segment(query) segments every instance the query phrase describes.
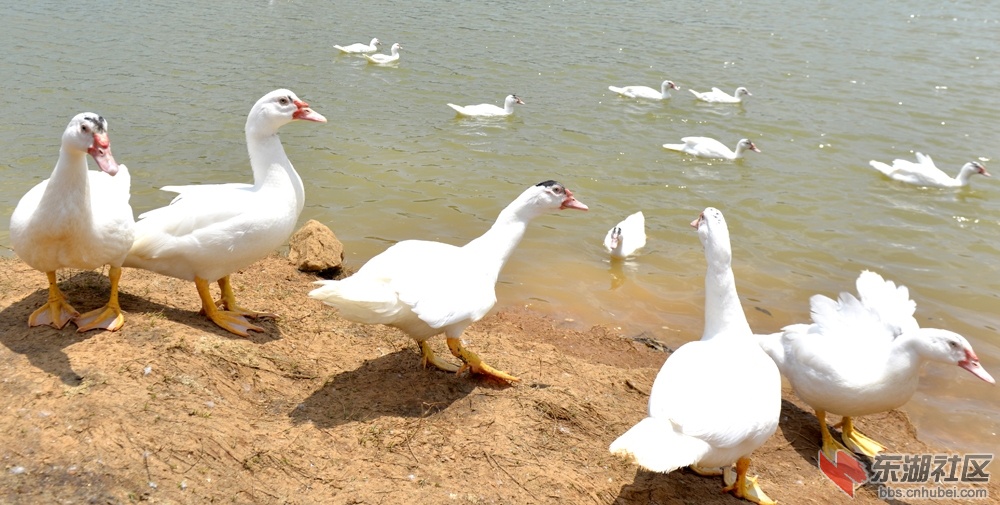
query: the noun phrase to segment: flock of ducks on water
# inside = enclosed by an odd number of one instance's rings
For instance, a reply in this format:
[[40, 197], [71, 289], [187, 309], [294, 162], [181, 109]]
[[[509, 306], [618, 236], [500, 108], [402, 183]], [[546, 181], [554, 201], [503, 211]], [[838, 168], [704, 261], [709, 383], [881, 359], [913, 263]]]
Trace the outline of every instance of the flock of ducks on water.
[[[702, 474], [724, 474], [725, 490], [755, 503], [774, 503], [748, 473], [751, 453], [776, 432], [781, 406], [781, 375], [785, 376], [801, 399], [815, 409], [821, 428], [821, 454], [833, 461], [838, 450], [873, 456], [886, 448], [853, 427], [853, 418], [899, 407], [915, 393], [921, 368], [928, 360], [957, 365], [993, 385], [966, 338], [947, 330], [919, 327], [907, 289], [866, 270], [856, 280], [857, 295], [842, 292], [837, 301], [818, 294], [810, 299], [812, 323], [792, 324], [771, 335], [755, 335], [748, 324], [736, 290], [729, 231], [722, 212], [710, 206], [692, 222], [706, 253], [705, 324], [702, 339], [684, 344], [666, 359], [652, 386], [647, 417], [612, 442], [609, 450], [655, 472], [669, 472], [686, 466]], [[48, 300], [28, 317], [29, 326], [48, 325], [61, 329], [72, 320], [80, 331], [121, 329], [125, 320], [117, 298], [122, 267], [141, 268], [195, 283], [205, 317], [237, 336], [264, 329], [249, 321], [276, 316], [238, 306], [229, 275], [249, 266], [286, 243], [304, 206], [304, 186], [283, 149], [277, 130], [292, 121], [325, 123], [327, 119], [286, 88], [263, 95], [250, 109], [244, 129], [254, 182], [163, 187], [177, 195], [167, 206], [145, 212], [135, 221], [129, 201], [131, 180], [127, 167], [113, 159], [106, 119], [90, 111], [74, 116], [63, 132], [59, 156], [50, 178], [27, 191], [11, 215], [10, 234], [13, 249], [24, 262], [48, 276]], [[418, 342], [423, 365], [460, 373], [466, 370], [515, 384], [519, 378], [491, 366], [461, 344], [463, 330], [486, 315], [496, 302], [495, 285], [502, 269], [534, 218], [564, 209], [588, 210], [567, 187], [551, 179], [528, 187], [500, 212], [494, 224], [482, 235], [462, 246], [422, 240], [402, 240], [369, 260], [354, 275], [337, 281], [318, 281], [308, 296], [336, 308], [346, 320], [397, 327]], [[55, 272], [64, 268], [93, 269], [109, 265], [110, 295], [105, 306], [80, 314], [59, 289]], [[956, 179], [939, 173], [930, 157], [917, 153], [917, 164], [898, 159], [890, 166], [872, 160], [871, 165], [891, 178], [915, 184], [948, 187], [965, 185], [971, 173], [989, 175], [979, 162], [968, 163]], [[637, 211], [610, 229], [603, 243], [615, 262], [635, 255], [646, 243], [644, 215]], [[684, 137], [684, 143], [663, 146], [697, 156], [739, 159], [746, 150], [759, 151], [751, 141], [742, 139], [734, 151], [707, 137]], [[490, 104], [467, 106], [450, 105], [458, 114], [473, 116], [509, 115], [522, 99], [510, 94], [503, 108]], [[608, 87], [627, 98], [663, 99], [679, 86], [664, 80], [659, 91], [644, 86]], [[398, 57], [399, 44], [393, 44], [392, 56], [371, 57], [381, 43], [374, 38], [370, 43], [335, 47], [345, 53], [363, 54], [375, 63]], [[731, 96], [715, 88], [695, 97], [711, 103], [738, 103], [751, 93], [741, 86]], [[442, 332], [459, 365], [435, 355], [426, 341]], [[834, 439], [825, 422], [827, 413], [841, 416], [842, 444]], [[704, 391], [732, 391], [731, 399], [707, 400]], [[88, 171], [87, 155], [93, 158], [100, 171]], [[219, 300], [211, 295], [211, 283], [218, 283]]]
[[388, 65], [398, 62], [400, 57], [399, 52], [402, 48], [402, 44], [394, 43], [390, 48], [390, 54], [377, 53], [378, 47], [382, 45], [378, 38], [373, 38], [369, 44], [359, 43], [350, 44], [346, 46], [334, 45], [333, 47], [345, 54], [358, 54], [364, 56], [369, 63], [380, 65]]

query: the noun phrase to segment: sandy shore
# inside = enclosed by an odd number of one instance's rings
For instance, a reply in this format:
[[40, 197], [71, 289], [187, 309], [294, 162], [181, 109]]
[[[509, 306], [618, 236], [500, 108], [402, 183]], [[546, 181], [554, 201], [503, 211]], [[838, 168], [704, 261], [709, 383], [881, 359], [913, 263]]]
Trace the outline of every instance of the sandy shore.
[[[244, 339], [228, 334], [197, 314], [199, 305], [193, 284], [127, 268], [122, 279], [122, 305], [128, 319], [122, 331], [77, 333], [74, 328], [27, 328], [27, 315], [45, 300], [45, 277], [15, 259], [0, 259], [0, 361], [3, 365], [0, 494], [2, 503], [336, 503], [597, 503], [741, 503], [721, 492], [721, 480], [681, 471], [668, 475], [646, 473], [606, 452], [609, 442], [644, 416], [649, 387], [666, 354], [599, 326], [583, 331], [563, 328], [538, 314], [500, 309], [467, 330], [467, 345], [493, 365], [523, 378], [513, 387], [421, 368], [415, 344], [395, 330], [349, 323], [306, 295], [313, 277], [295, 270], [284, 258], [271, 257], [232, 277], [243, 306], [278, 313], [281, 319], [262, 323], [266, 331]], [[879, 501], [875, 485], [862, 485], [852, 500], [817, 470], [818, 424], [810, 411], [786, 390], [781, 423], [776, 435], [754, 455], [753, 468], [767, 493], [782, 503], [873, 503]], [[922, 443], [904, 414], [891, 412], [861, 419], [858, 426], [897, 453], [919, 454], [948, 452]], [[61, 287], [78, 310], [91, 310], [107, 301], [107, 279], [99, 272], [62, 272]], [[731, 402], [738, 416], [739, 389], [705, 392], [706, 400]], [[982, 486], [996, 498], [1000, 493], [995, 480]], [[432, 340], [435, 349], [447, 356], [442, 338]]]

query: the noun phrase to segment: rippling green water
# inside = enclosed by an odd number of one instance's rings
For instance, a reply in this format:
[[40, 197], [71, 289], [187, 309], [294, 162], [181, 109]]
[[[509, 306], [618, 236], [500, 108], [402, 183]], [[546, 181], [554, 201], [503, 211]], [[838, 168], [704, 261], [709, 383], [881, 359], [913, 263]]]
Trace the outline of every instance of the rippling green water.
[[[699, 241], [687, 224], [706, 206], [719, 207], [730, 223], [738, 285], [753, 328], [762, 333], [808, 319], [808, 296], [850, 289], [860, 269], [870, 268], [911, 288], [922, 324], [956, 330], [970, 339], [988, 370], [1000, 375], [1000, 181], [978, 177], [966, 191], [926, 190], [892, 183], [867, 166], [869, 159], [913, 158], [914, 149], [930, 154], [950, 174], [974, 158], [990, 164], [997, 157], [1000, 63], [995, 43], [1000, 21], [991, 3], [869, 2], [654, 2], [344, 2], [272, 1], [158, 2], [38, 0], [5, 7], [0, 26], [2, 93], [0, 100], [0, 211], [9, 217], [20, 195], [51, 172], [63, 127], [76, 112], [94, 110], [109, 119], [114, 156], [133, 171], [133, 207], [137, 213], [166, 204], [171, 196], [155, 189], [168, 184], [250, 180], [242, 130], [246, 113], [259, 96], [287, 86], [332, 121], [326, 125], [292, 123], [281, 131], [286, 149], [308, 187], [304, 216], [326, 222], [346, 244], [349, 264], [356, 267], [395, 241], [415, 237], [463, 244], [485, 230], [502, 207], [529, 185], [552, 178], [570, 187], [592, 210], [539, 217], [500, 278], [498, 306], [529, 306], [575, 325], [609, 324], [676, 344], [700, 336], [704, 261]], [[929, 365], [917, 400], [907, 405], [926, 439], [972, 450], [1000, 450], [995, 414], [1000, 393], [955, 367]], [[637, 209], [646, 214], [649, 242], [643, 256], [620, 267], [610, 265], [601, 245], [606, 229]], [[735, 163], [691, 159], [660, 147], [688, 135], [711, 135], [730, 145], [748, 136], [763, 150]], [[334, 52], [331, 45], [367, 41], [372, 37], [404, 45], [399, 66], [382, 68]], [[526, 100], [511, 118], [485, 121], [456, 118], [446, 104], [500, 103], [511, 92]], [[655, 87], [666, 78], [685, 88], [661, 104], [618, 98], [606, 86], [640, 84]], [[694, 102], [686, 89], [733, 88], [746, 85], [754, 96], [743, 106], [710, 106]], [[4, 219], [0, 244], [9, 244]]]

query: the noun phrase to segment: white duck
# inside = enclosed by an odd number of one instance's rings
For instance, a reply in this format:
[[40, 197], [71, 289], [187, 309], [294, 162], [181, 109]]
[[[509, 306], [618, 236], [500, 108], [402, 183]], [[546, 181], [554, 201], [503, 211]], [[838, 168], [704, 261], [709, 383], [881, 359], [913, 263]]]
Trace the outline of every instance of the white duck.
[[514, 113], [514, 104], [524, 104], [523, 100], [512, 93], [506, 97], [502, 108], [492, 104], [484, 104], [461, 106], [450, 103], [446, 104], [453, 109], [460, 115], [474, 117], [487, 117], [508, 116]]
[[733, 104], [742, 103], [743, 97], [752, 95], [745, 86], [736, 88], [732, 96], [716, 87], [712, 87], [711, 91], [703, 92], [699, 92], [689, 88], [689, 91], [699, 100], [710, 103], [720, 103]]
[[[202, 304], [202, 312], [217, 325], [235, 334], [247, 336], [247, 330], [264, 331], [260, 327], [250, 324], [245, 317], [275, 317], [271, 314], [253, 312], [238, 306], [229, 279], [231, 273], [249, 266], [281, 246], [291, 234], [304, 204], [304, 185], [284, 152], [278, 133], [280, 127], [295, 120], [326, 122], [325, 118], [287, 89], [279, 89], [263, 95], [250, 110], [245, 126], [246, 139], [254, 180], [253, 185], [240, 183], [164, 187], [163, 190], [179, 193], [169, 205], [142, 214], [136, 225], [135, 241], [125, 261], [124, 266], [146, 269], [165, 275], [195, 282]], [[217, 303], [212, 300], [209, 284], [216, 281], [221, 289], [221, 300]]]
[[[630, 459], [646, 469], [666, 473], [682, 467], [707, 468], [728, 467], [736, 462], [737, 481], [723, 490], [757, 503], [775, 503], [757, 486], [756, 477], [747, 477], [751, 452], [764, 444], [777, 428], [781, 404], [781, 383], [778, 369], [758, 345], [748, 325], [737, 295], [731, 265], [731, 250], [728, 228], [721, 212], [708, 207], [692, 225], [696, 227], [704, 248], [707, 263], [705, 305], [705, 331], [701, 340], [686, 343], [669, 356], [657, 375], [650, 393], [648, 416], [614, 441], [609, 448], [611, 452]], [[706, 401], [705, 391], [733, 391], [733, 384], [738, 384], [738, 401]]]
[[384, 65], [398, 62], [400, 56], [399, 51], [403, 48], [399, 43], [395, 43], [390, 47], [391, 54], [388, 55], [380, 53], [370, 55], [368, 54], [363, 54], [370, 64], [372, 63], [380, 65]]
[[792, 324], [778, 333], [760, 336], [760, 345], [772, 358], [802, 400], [816, 410], [822, 434], [822, 452], [833, 462], [836, 451], [843, 448], [830, 434], [825, 419], [827, 413], [844, 416], [841, 423], [843, 442], [854, 451], [872, 456], [883, 450], [883, 446], [854, 429], [853, 417], [890, 410], [904, 405], [916, 391], [921, 370], [927, 361], [936, 361], [960, 366], [992, 385], [995, 381], [982, 367], [974, 351], [964, 337], [946, 330], [919, 327], [913, 316], [916, 307], [905, 286], [899, 286], [870, 271], [863, 271], [857, 279], [858, 298], [844, 291], [836, 301], [821, 295], [814, 295], [810, 300], [813, 324]]
[[630, 215], [609, 230], [604, 241], [604, 246], [610, 254], [612, 258], [623, 259], [634, 254], [646, 244], [645, 222], [643, 213], [640, 211]]
[[680, 90], [680, 87], [670, 80], [664, 80], [661, 84], [661, 89], [658, 91], [653, 88], [646, 86], [628, 86], [622, 87], [608, 86], [609, 90], [629, 98], [640, 98], [658, 100], [664, 100], [671, 97], [669, 89]]
[[346, 46], [334, 45], [333, 47], [339, 50], [343, 53], [350, 54], [363, 54], [376, 52], [381, 44], [378, 38], [373, 38], [369, 44], [359, 43], [354, 43]]
[[726, 146], [717, 140], [709, 137], [682, 137], [683, 144], [663, 144], [663, 148], [683, 152], [695, 156], [706, 158], [732, 160], [741, 159], [746, 150], [761, 152], [751, 140], [747, 139], [742, 139], [737, 143], [735, 151], [731, 150]]
[[[317, 281], [318, 287], [308, 295], [340, 310], [340, 315], [349, 320], [369, 324], [382, 324], [398, 328], [414, 339], [421, 349], [424, 365], [431, 364], [442, 370], [458, 372], [469, 370], [511, 382], [520, 380], [487, 364], [475, 354], [463, 348], [460, 337], [466, 327], [484, 317], [496, 302], [495, 285], [501, 270], [525, 233], [528, 223], [537, 216], [562, 209], [587, 210], [587, 206], [576, 200], [572, 192], [551, 179], [528, 188], [500, 213], [495, 223], [485, 234], [461, 247], [433, 241], [408, 240], [397, 243], [370, 260], [352, 276], [339, 281]], [[436, 357], [426, 340], [444, 332], [449, 349], [463, 364], [459, 367]]]
[[[73, 319], [80, 332], [101, 328], [113, 331], [119, 329], [125, 321], [117, 297], [122, 263], [133, 241], [134, 220], [130, 204], [130, 176], [126, 166], [117, 164], [111, 152], [106, 120], [95, 113], [87, 112], [74, 116], [63, 132], [59, 158], [49, 179], [40, 182], [22, 197], [11, 216], [10, 237], [14, 251], [29, 266], [46, 273], [49, 283], [47, 303], [29, 315], [29, 326], [46, 325], [62, 328]], [[103, 307], [80, 315], [68, 302], [57, 286], [56, 271], [62, 268], [92, 269], [110, 264], [109, 276], [111, 284], [109, 302]], [[88, 171], [87, 154], [93, 157], [101, 171]]]
[[961, 169], [957, 177], [951, 177], [937, 167], [930, 156], [917, 152], [916, 154], [917, 163], [901, 159], [894, 159], [892, 166], [873, 160], [868, 163], [875, 169], [894, 180], [915, 185], [930, 187], [947, 188], [957, 188], [967, 186], [972, 175], [979, 174], [989, 177], [990, 175], [982, 164], [976, 161], [966, 163]]

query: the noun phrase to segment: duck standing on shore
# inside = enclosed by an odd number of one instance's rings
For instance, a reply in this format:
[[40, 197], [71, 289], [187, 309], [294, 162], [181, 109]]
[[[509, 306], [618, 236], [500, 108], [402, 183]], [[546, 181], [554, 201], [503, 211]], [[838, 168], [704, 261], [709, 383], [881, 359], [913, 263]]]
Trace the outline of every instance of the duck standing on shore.
[[[111, 154], [107, 120], [94, 113], [86, 112], [74, 116], [63, 132], [59, 158], [50, 178], [36, 185], [22, 197], [11, 216], [10, 237], [14, 252], [30, 266], [47, 274], [49, 285], [47, 302], [29, 316], [29, 326], [46, 325], [61, 329], [72, 319], [80, 332], [101, 328], [111, 331], [121, 328], [125, 321], [118, 302], [118, 286], [123, 261], [133, 241], [134, 220], [130, 203], [130, 176], [126, 166], [118, 164]], [[81, 315], [69, 303], [57, 285], [56, 271], [65, 268], [91, 269], [110, 264], [109, 276], [111, 284], [109, 301], [105, 306]], [[89, 153], [101, 171], [89, 171], [86, 158]]]
[[983, 367], [968, 341], [956, 333], [942, 329], [920, 328], [914, 316], [916, 305], [905, 286], [900, 286], [871, 271], [862, 271], [856, 282], [858, 297], [844, 291], [836, 301], [821, 295], [811, 297], [810, 304], [813, 323], [786, 326], [781, 332], [760, 336], [760, 344], [791, 384], [798, 397], [815, 409], [820, 426], [823, 452], [830, 461], [835, 461], [836, 450], [846, 450], [831, 434], [826, 423], [826, 413], [841, 415], [841, 438], [850, 450], [873, 457], [886, 447], [856, 430], [852, 418], [898, 408], [907, 402], [916, 391], [923, 366], [931, 360], [959, 366], [987, 383], [994, 384], [994, 379]]
[[[217, 325], [237, 335], [247, 336], [249, 330], [264, 331], [261, 327], [249, 323], [246, 318], [273, 318], [274, 314], [256, 312], [238, 307], [229, 277], [231, 273], [249, 266], [281, 246], [292, 233], [304, 204], [304, 188], [301, 180], [284, 151], [278, 133], [279, 128], [295, 120], [326, 122], [325, 118], [287, 89], [279, 89], [265, 95], [252, 107], [245, 124], [246, 141], [254, 177], [254, 184], [237, 183], [179, 186], [168, 186], [160, 189], [178, 194], [169, 205], [143, 213], [136, 225], [135, 240], [123, 266], [141, 268], [180, 279], [194, 281], [202, 304], [202, 312]], [[222, 298], [217, 302], [213, 301], [209, 285], [218, 282]]]
[[[336, 308], [345, 319], [366, 324], [382, 324], [400, 329], [416, 341], [421, 349], [423, 366], [430, 364], [442, 370], [460, 373], [465, 370], [515, 383], [519, 378], [489, 366], [478, 356], [462, 346], [461, 335], [468, 326], [484, 317], [496, 303], [495, 284], [504, 265], [522, 238], [531, 220], [543, 214], [564, 209], [587, 210], [587, 206], [577, 200], [571, 191], [555, 181], [549, 180], [530, 187], [501, 211], [495, 223], [486, 233], [463, 246], [456, 246], [435, 241], [407, 240], [397, 243], [370, 260], [353, 275], [341, 280], [315, 282], [320, 286], [309, 293], [310, 297]], [[436, 357], [426, 340], [444, 332], [450, 352], [463, 363], [460, 367]]]
[[[781, 380], [777, 367], [759, 346], [752, 333], [739, 300], [731, 265], [732, 252], [727, 225], [720, 210], [709, 207], [693, 223], [704, 246], [707, 266], [705, 281], [705, 328], [701, 339], [684, 344], [668, 357], [658, 373], [651, 389], [647, 416], [610, 444], [610, 452], [628, 459], [651, 471], [668, 473], [688, 465], [700, 473], [706, 470], [731, 467], [736, 462], [736, 481], [722, 489], [738, 497], [762, 504], [775, 504], [760, 488], [755, 477], [748, 477], [750, 454], [765, 443], [777, 429], [781, 406]], [[732, 401], [706, 399], [705, 391], [732, 391], [739, 399]]]

